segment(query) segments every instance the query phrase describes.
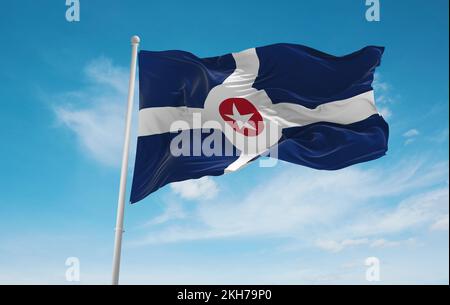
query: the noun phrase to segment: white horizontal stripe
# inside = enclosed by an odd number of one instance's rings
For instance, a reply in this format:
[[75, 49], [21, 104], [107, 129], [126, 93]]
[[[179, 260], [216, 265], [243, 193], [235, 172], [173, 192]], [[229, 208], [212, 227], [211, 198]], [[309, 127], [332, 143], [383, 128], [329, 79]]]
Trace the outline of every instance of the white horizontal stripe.
[[273, 104], [269, 106], [264, 106], [258, 109], [263, 117], [273, 121], [283, 128], [303, 126], [319, 122], [327, 122], [341, 124], [345, 125], [361, 121], [377, 113], [375, 105], [373, 90], [348, 99], [322, 104], [313, 109], [308, 108], [297, 104], [289, 103], [283, 103]]
[[[374, 101], [374, 97], [373, 90], [347, 99], [323, 104], [313, 109], [310, 109], [297, 104], [287, 103], [281, 103], [262, 106], [255, 104], [262, 116], [266, 119], [274, 122], [283, 128], [309, 125], [318, 122], [327, 122], [341, 124], [351, 124], [365, 119], [377, 113]], [[144, 136], [169, 132], [174, 121], [182, 121], [186, 123], [181, 129], [201, 128], [201, 126], [193, 126], [193, 115], [202, 113], [203, 109], [198, 108], [176, 107], [157, 107], [153, 108], [146, 108], [139, 111], [139, 136]], [[203, 124], [207, 118], [202, 117]]]
[[203, 109], [197, 108], [189, 108], [184, 106], [182, 107], [164, 107], [144, 108], [139, 111], [139, 129], [138, 136], [144, 136], [163, 133], [170, 132], [171, 125], [176, 121], [182, 121], [187, 123], [185, 128], [180, 129], [189, 129], [193, 128], [193, 117], [194, 113], [201, 113]]

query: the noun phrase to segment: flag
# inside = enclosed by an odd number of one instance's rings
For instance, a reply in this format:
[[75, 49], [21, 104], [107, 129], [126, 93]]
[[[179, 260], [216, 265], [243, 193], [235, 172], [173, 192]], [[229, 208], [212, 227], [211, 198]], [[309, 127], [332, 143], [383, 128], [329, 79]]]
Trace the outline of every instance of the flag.
[[324, 170], [335, 170], [381, 157], [386, 154], [388, 139], [388, 125], [377, 111], [372, 84], [375, 70], [379, 66], [384, 47], [369, 46], [351, 54], [339, 57], [330, 55], [305, 46], [292, 44], [274, 44], [216, 57], [200, 58], [188, 52], [180, 51], [140, 51], [139, 56], [139, 127], [135, 165], [130, 202], [135, 203], [168, 183], [207, 176], [215, 176], [235, 171], [263, 155], [312, 168]]

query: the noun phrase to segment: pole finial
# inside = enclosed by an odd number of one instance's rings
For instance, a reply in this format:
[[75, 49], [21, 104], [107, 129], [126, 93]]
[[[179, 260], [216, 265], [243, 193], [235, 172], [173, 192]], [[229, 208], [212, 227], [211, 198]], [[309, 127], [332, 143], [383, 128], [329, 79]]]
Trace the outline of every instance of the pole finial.
[[131, 42], [133, 44], [139, 44], [140, 42], [140, 37], [136, 35], [134, 35], [133, 37], [132, 35]]

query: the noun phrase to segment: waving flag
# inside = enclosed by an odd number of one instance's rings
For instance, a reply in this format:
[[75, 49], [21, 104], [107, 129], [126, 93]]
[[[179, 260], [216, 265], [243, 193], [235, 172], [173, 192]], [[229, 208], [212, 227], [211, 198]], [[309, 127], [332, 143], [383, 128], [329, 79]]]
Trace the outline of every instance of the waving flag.
[[354, 164], [379, 158], [387, 152], [388, 126], [376, 110], [372, 82], [375, 69], [380, 63], [383, 51], [382, 47], [369, 46], [349, 55], [340, 57], [332, 56], [304, 46], [289, 44], [276, 44], [211, 58], [199, 58], [189, 52], [177, 51], [151, 52], [142, 50], [139, 54], [140, 109], [139, 114], [139, 133], [131, 197], [131, 203], [136, 202], [168, 183], [210, 175], [218, 175], [239, 169], [265, 153], [285, 161], [318, 169], [335, 170]]

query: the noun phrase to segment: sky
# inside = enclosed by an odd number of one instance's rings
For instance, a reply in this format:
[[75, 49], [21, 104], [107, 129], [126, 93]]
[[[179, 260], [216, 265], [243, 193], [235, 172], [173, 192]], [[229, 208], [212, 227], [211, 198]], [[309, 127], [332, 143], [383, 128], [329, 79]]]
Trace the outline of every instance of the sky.
[[[141, 50], [186, 50], [201, 57], [214, 56], [279, 42], [303, 44], [335, 55], [345, 55], [370, 44], [387, 47], [374, 84], [377, 107], [390, 125], [389, 151], [383, 158], [337, 171], [320, 171], [282, 162], [271, 168], [261, 168], [255, 163], [236, 173], [168, 185], [137, 204], [126, 206], [121, 278], [124, 284], [449, 284], [449, 79], [448, 1], [381, 1], [380, 22], [368, 22], [365, 17], [367, 7], [364, 0], [192, 1], [130, 1], [80, 0], [80, 22], [68, 22], [65, 17], [67, 8], [64, 0], [3, 0], [0, 12], [0, 103], [0, 163], [0, 284], [110, 284], [115, 222], [130, 59], [130, 37], [137, 33], [141, 38]], [[80, 282], [66, 281], [66, 261], [70, 256], [79, 259]], [[372, 282], [366, 280], [366, 260], [372, 256], [379, 260], [380, 281]], [[129, 174], [132, 175], [137, 123], [134, 119]]]

